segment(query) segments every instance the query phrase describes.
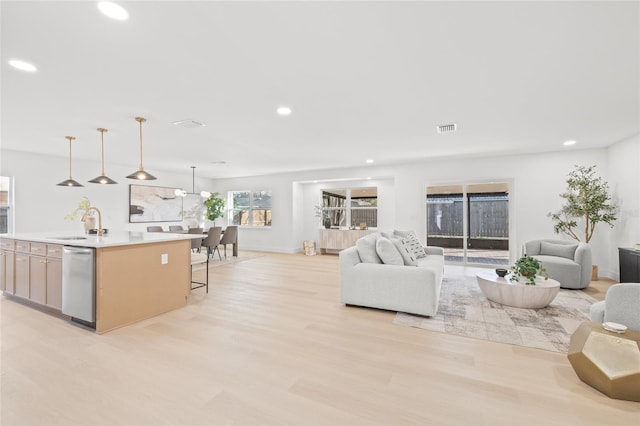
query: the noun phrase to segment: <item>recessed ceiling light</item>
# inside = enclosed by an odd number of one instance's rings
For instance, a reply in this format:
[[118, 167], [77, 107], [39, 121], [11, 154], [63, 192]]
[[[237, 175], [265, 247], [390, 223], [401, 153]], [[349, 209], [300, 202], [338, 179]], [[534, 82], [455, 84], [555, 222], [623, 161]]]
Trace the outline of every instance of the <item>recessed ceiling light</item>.
[[374, 161], [373, 159], [367, 159], [366, 162], [367, 164], [371, 164], [375, 162]]
[[128, 19], [128, 12], [121, 6], [115, 3], [111, 2], [99, 2], [98, 5], [99, 10], [105, 15], [113, 19], [118, 20], [124, 20]]
[[562, 145], [567, 146], [571, 146], [576, 144], [576, 141], [574, 140], [568, 140], [562, 143], [564, 144]]
[[225, 165], [226, 163], [226, 161], [220, 160], [219, 161], [215, 161], [211, 162], [211, 164], [216, 165]]
[[185, 119], [187, 120], [181, 120], [173, 122], [173, 124], [187, 128], [202, 127], [206, 126], [206, 124], [204, 123], [189, 119]]
[[276, 111], [277, 111], [277, 114], [283, 116], [287, 116], [291, 114], [292, 113], [292, 109], [290, 107], [286, 106], [279, 106]]
[[17, 69], [28, 72], [33, 72], [37, 71], [37, 69], [33, 64], [20, 60], [14, 59], [8, 61], [10, 65]]

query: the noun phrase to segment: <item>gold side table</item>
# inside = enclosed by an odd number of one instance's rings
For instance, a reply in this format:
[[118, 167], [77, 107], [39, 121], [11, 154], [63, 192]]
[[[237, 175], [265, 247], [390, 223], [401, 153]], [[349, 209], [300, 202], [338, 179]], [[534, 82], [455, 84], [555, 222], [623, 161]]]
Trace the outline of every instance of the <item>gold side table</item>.
[[577, 375], [582, 381], [598, 390], [611, 398], [640, 402], [640, 332], [629, 330], [621, 334], [607, 331], [603, 328], [601, 323], [583, 322], [571, 336], [569, 349], [568, 358]]

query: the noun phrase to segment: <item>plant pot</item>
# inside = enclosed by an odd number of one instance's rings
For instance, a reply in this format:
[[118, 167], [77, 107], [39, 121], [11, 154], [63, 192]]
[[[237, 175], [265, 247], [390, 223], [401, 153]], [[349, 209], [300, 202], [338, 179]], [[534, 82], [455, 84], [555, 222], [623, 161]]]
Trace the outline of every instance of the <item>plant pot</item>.
[[94, 229], [96, 226], [96, 220], [94, 216], [87, 216], [84, 222], [83, 223], [85, 235], [89, 233], [89, 230]]
[[326, 229], [330, 229], [331, 225], [331, 220], [329, 218], [325, 218], [327, 219], [324, 219], [323, 224], [325, 228]]

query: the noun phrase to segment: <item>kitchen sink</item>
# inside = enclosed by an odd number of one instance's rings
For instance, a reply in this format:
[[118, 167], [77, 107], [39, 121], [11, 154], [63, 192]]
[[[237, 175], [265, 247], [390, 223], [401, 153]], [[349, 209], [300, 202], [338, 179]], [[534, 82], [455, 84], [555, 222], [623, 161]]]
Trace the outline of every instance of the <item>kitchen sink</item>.
[[65, 237], [49, 237], [49, 239], [64, 240], [86, 240], [87, 238], [88, 237], [78, 236], [69, 236]]

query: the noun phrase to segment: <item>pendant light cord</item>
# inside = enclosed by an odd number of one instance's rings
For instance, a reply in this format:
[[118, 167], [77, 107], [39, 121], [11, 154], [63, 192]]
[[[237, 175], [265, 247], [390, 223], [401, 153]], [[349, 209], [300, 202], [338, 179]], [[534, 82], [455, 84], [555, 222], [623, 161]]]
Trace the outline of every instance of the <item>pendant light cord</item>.
[[108, 130], [107, 129], [101, 128], [97, 129], [101, 132], [101, 157], [102, 171], [101, 175], [104, 176], [105, 176], [104, 160], [104, 132]]
[[136, 121], [138, 121], [140, 125], [139, 136], [140, 141], [139, 142], [139, 153], [140, 155], [139, 170], [142, 171], [144, 170], [142, 162], [142, 123], [147, 120], [146, 119], [142, 117], [135, 117]]
[[72, 180], [72, 151], [71, 144], [75, 137], [71, 136], [66, 136], [66, 137], [69, 141], [69, 180]]

